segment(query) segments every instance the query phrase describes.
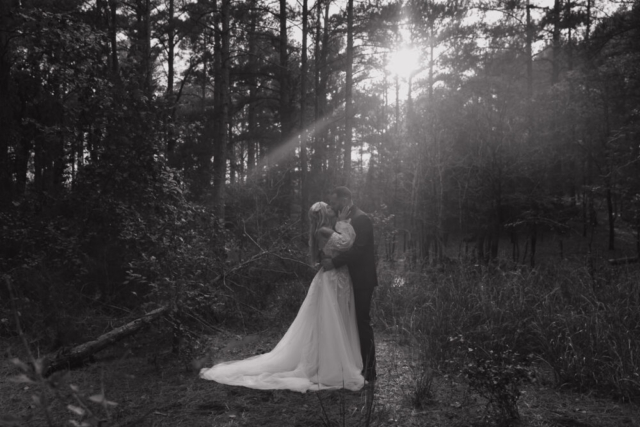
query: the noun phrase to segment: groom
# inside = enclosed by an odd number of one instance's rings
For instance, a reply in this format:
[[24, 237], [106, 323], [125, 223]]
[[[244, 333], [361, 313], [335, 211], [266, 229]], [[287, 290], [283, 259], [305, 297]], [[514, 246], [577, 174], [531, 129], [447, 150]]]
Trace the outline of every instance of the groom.
[[376, 381], [376, 364], [374, 338], [370, 317], [370, 307], [374, 288], [377, 284], [377, 277], [374, 252], [373, 229], [372, 220], [361, 210], [353, 205], [351, 191], [346, 187], [336, 187], [331, 194], [329, 203], [333, 211], [337, 213], [342, 211], [345, 207], [349, 209], [349, 218], [356, 234], [353, 246], [348, 250], [337, 255], [331, 259], [327, 258], [322, 261], [322, 267], [327, 271], [347, 264], [353, 285], [356, 315], [362, 358], [364, 366], [363, 375], [367, 381]]

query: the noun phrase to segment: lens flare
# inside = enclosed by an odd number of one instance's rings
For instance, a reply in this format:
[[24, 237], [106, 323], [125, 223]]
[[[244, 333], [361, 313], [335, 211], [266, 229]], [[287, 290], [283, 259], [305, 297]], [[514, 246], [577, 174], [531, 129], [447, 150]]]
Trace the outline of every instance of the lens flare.
[[387, 69], [393, 74], [403, 78], [407, 78], [413, 73], [418, 70], [420, 63], [420, 54], [419, 50], [414, 48], [403, 47], [398, 50], [394, 51], [389, 58], [387, 66]]

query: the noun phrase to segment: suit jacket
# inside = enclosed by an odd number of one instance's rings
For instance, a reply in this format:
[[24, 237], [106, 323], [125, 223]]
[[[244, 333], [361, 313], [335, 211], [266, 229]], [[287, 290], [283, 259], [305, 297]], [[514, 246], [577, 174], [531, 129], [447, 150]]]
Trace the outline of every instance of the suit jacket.
[[373, 289], [378, 284], [375, 261], [373, 226], [372, 222], [368, 215], [354, 205], [350, 213], [349, 218], [356, 234], [355, 241], [350, 249], [337, 255], [331, 259], [336, 268], [344, 265], [348, 266], [354, 289], [355, 290]]

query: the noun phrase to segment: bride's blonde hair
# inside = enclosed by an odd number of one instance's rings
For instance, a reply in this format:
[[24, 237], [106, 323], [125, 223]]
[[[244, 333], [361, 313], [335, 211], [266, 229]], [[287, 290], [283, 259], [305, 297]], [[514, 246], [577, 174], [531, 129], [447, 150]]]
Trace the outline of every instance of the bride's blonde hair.
[[324, 202], [315, 202], [308, 211], [309, 225], [309, 255], [310, 261], [314, 266], [319, 260], [319, 251], [317, 239], [317, 232], [322, 226], [331, 226], [331, 218], [328, 212], [328, 205]]

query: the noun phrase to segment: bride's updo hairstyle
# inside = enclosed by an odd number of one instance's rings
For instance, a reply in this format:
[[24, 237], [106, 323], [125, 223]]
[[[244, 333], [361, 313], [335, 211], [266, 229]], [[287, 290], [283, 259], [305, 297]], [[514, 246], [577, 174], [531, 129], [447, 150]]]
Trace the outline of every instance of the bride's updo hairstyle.
[[324, 226], [330, 226], [330, 216], [328, 212], [328, 205], [324, 202], [315, 202], [308, 211], [309, 225], [309, 254], [312, 265], [315, 265], [319, 260], [319, 249], [317, 246], [317, 231]]

